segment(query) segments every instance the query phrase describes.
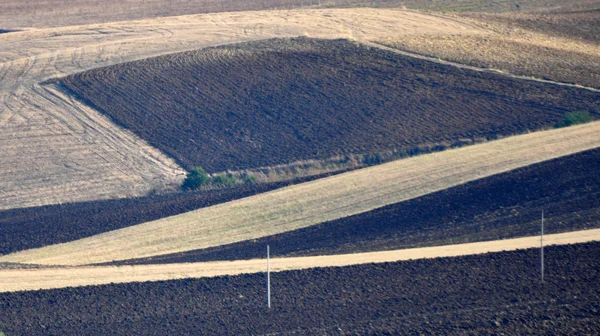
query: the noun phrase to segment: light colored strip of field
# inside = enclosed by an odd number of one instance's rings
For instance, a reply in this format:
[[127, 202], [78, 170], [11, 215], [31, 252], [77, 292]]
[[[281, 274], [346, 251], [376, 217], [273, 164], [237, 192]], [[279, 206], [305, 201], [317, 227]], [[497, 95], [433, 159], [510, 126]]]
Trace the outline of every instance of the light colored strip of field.
[[115, 125], [96, 111], [62, 94], [54, 88], [42, 87], [38, 82], [91, 69], [165, 54], [217, 45], [277, 37], [293, 37], [303, 35], [325, 38], [353, 38], [359, 40], [376, 40], [403, 34], [480, 33], [481, 29], [455, 20], [396, 10], [364, 9], [324, 9], [312, 10], [246, 12], [183, 16], [82, 26], [30, 30], [0, 35], [0, 153], [0, 210], [60, 203], [137, 196], [141, 196], [153, 190], [159, 191], [173, 189], [182, 181], [185, 172], [170, 159], [134, 135]]
[[514, 78], [529, 80], [535, 79], [540, 82], [577, 87], [600, 88], [600, 45], [573, 40], [550, 37], [543, 39], [544, 35], [531, 33], [534, 37], [530, 39], [497, 35], [446, 35], [424, 36], [416, 35], [398, 37], [381, 41], [378, 43], [406, 51], [401, 53], [415, 56], [432, 61], [478, 71], [501, 72]]
[[[249, 260], [194, 263], [123, 266], [97, 266], [37, 269], [14, 269], [0, 270], [0, 292], [9, 292], [118, 283], [154, 281], [259, 273], [266, 271], [266, 261], [262, 259]], [[344, 266], [373, 263], [391, 262], [416, 259], [459, 256], [540, 247], [540, 237], [521, 238], [455, 245], [375, 252], [339, 255], [271, 259], [271, 268], [273, 272], [321, 267]], [[580, 243], [600, 240], [600, 229], [549, 235], [544, 236], [544, 246]]]
[[173, 253], [233, 243], [285, 232], [360, 213], [427, 194], [488, 176], [600, 146], [600, 121], [589, 124], [522, 135], [478, 145], [396, 161], [298, 185], [138, 225], [67, 243], [14, 253], [0, 258], [0, 262], [12, 262], [61, 265], [77, 265], [99, 263]]

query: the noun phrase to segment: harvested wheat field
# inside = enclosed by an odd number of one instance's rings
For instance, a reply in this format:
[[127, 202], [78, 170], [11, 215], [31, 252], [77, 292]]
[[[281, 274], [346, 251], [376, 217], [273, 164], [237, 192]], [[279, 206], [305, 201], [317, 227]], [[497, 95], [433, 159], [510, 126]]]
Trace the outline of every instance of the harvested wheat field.
[[[0, 292], [7, 292], [98, 285], [114, 283], [141, 282], [193, 278], [215, 277], [217, 276], [261, 273], [265, 271], [265, 259], [254, 259], [250, 260], [222, 261], [199, 263], [184, 263], [124, 266], [95, 266], [44, 268], [14, 268], [0, 269]], [[271, 259], [271, 268], [273, 272], [325, 267], [339, 267], [353, 265], [458, 256], [517, 250], [538, 247], [540, 243], [540, 236], [473, 243], [399, 250], [306, 257], [276, 258]], [[545, 235], [545, 245], [560, 245], [600, 241], [600, 229]]]
[[457, 21], [422, 14], [393, 10], [359, 9], [332, 9], [211, 14], [48, 29], [36, 29], [0, 35], [0, 149], [5, 157], [0, 163], [0, 190], [0, 209], [5, 209], [90, 200], [140, 196], [152, 191], [164, 192], [177, 188], [183, 177], [183, 170], [169, 158], [134, 135], [124, 130], [93, 109], [78, 102], [51, 85], [39, 85], [40, 82], [86, 70], [149, 57], [210, 46], [267, 38], [306, 35], [327, 38], [350, 37], [361, 40], [374, 40], [393, 35], [428, 32], [433, 33], [455, 32], [480, 33], [480, 29]]
[[584, 11], [537, 14], [523, 14], [507, 13], [501, 14], [469, 13], [458, 15], [462, 20], [466, 19], [490, 33], [483, 35], [449, 34], [445, 35], [416, 35], [396, 37], [379, 41], [383, 44], [401, 50], [482, 68], [496, 69], [507, 73], [581, 85], [600, 89], [600, 9], [593, 9]]
[[[156, 264], [263, 258], [266, 245], [271, 246], [271, 257], [319, 256], [460, 244], [532, 236], [540, 233], [540, 213], [544, 212], [544, 234], [551, 234], [600, 228], [600, 178], [600, 148], [597, 148], [494, 175], [412, 199], [378, 208], [373, 210], [300, 229], [231, 244], [202, 249], [138, 259], [121, 261], [109, 264]], [[20, 229], [11, 229], [17, 237], [21, 236]]]
[[[0, 335], [191, 334], [553, 334], [598, 334], [600, 210], [600, 97], [599, 0], [446, 0], [272, 0], [259, 1], [220, 0], [116, 0], [30, 1], [0, 0], [0, 312]], [[212, 176], [196, 190], [181, 187], [188, 169], [202, 165]], [[266, 308], [264, 245], [271, 246], [270, 308]], [[540, 250], [539, 219], [544, 212], [544, 250]], [[215, 176], [241, 178], [233, 185], [220, 184]]]
[[323, 222], [356, 214], [444, 189], [488, 176], [600, 146], [600, 140], [597, 135], [600, 123], [595, 123], [517, 136], [487, 143], [393, 162], [330, 177], [270, 192], [127, 228], [72, 242], [10, 254], [1, 258], [0, 262], [14, 262], [59, 265], [72, 265], [98, 263], [167, 254], [215, 246], [253, 239], [310, 226]]
[[172, 193], [161, 195], [156, 194], [134, 198], [125, 198], [32, 207], [0, 211], [0, 255], [18, 251], [71, 241], [122, 228], [139, 224], [246, 197], [291, 185], [323, 177], [327, 175], [316, 175], [309, 178], [295, 179], [290, 181], [271, 183], [258, 183], [250, 185], [242, 185], [231, 188]]
[[305, 8], [360, 7], [380, 7], [403, 8], [431, 11], [440, 11], [461, 12], [467, 10], [481, 12], [513, 12], [518, 11], [535, 12], [580, 10], [597, 6], [598, 0], [571, 0], [567, 2], [560, 0], [520, 0], [517, 5], [511, 1], [495, 0], [464, 0], [442, 1], [416, 0], [374, 0], [367, 3], [357, 0], [285, 0], [247, 1], [223, 0], [219, 1], [205, 0], [173, 0], [169, 1], [155, 0], [82, 0], [58, 1], [31, 0], [27, 1], [0, 0], [0, 28], [15, 29], [35, 27], [42, 28], [91, 24], [204, 13], [254, 11], [268, 9], [285, 10]]

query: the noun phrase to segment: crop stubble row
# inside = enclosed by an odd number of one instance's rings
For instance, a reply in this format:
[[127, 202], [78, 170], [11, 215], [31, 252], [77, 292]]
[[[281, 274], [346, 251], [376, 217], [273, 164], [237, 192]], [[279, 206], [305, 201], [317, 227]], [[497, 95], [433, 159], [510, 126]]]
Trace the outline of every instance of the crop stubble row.
[[0, 211], [0, 255], [27, 249], [36, 248], [59, 243], [63, 243], [130, 226], [178, 214], [280, 188], [293, 184], [307, 181], [329, 175], [317, 175], [309, 178], [297, 179], [285, 182], [261, 184], [249, 186], [240, 186], [230, 189], [177, 193], [162, 195], [153, 195], [145, 197], [73, 203]]

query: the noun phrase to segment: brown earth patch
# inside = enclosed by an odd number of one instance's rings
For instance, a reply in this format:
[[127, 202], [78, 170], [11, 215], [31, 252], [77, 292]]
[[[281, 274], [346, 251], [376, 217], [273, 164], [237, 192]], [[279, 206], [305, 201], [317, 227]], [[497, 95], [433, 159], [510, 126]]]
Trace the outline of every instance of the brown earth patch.
[[401, 333], [430, 334], [530, 334], [534, 333], [561, 334], [581, 333], [598, 334], [600, 330], [598, 319], [600, 296], [599, 275], [600, 243], [546, 247], [546, 277], [543, 286], [539, 280], [539, 249], [535, 249], [451, 258], [444, 258], [377, 264], [283, 272], [272, 275], [272, 310], [265, 307], [265, 274], [257, 274], [215, 278], [107, 285], [0, 294], [0, 329], [7, 334], [61, 334], [66, 335], [129, 334], [259, 334], [280, 333], [301, 335], [310, 334], [352, 334], [393, 335]]

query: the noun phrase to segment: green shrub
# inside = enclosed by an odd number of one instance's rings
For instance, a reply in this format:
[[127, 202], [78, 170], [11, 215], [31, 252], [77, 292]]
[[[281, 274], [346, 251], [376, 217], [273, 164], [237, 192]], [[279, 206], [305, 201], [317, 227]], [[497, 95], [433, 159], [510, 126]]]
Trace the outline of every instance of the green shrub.
[[576, 111], [570, 112], [565, 114], [564, 119], [556, 124], [555, 123], [555, 128], [567, 127], [574, 125], [587, 123], [593, 121], [592, 115], [587, 111]]
[[256, 178], [254, 176], [250, 175], [245, 175], [243, 178], [243, 182], [246, 184], [250, 185], [256, 183]]
[[194, 167], [187, 175], [181, 187], [185, 190], [191, 190], [199, 188], [199, 187], [208, 183], [210, 179], [208, 175], [204, 169], [200, 167]]
[[237, 183], [237, 179], [233, 176], [229, 175], [216, 175], [218, 176], [213, 176], [211, 179], [211, 183], [216, 185], [223, 186], [231, 186]]

